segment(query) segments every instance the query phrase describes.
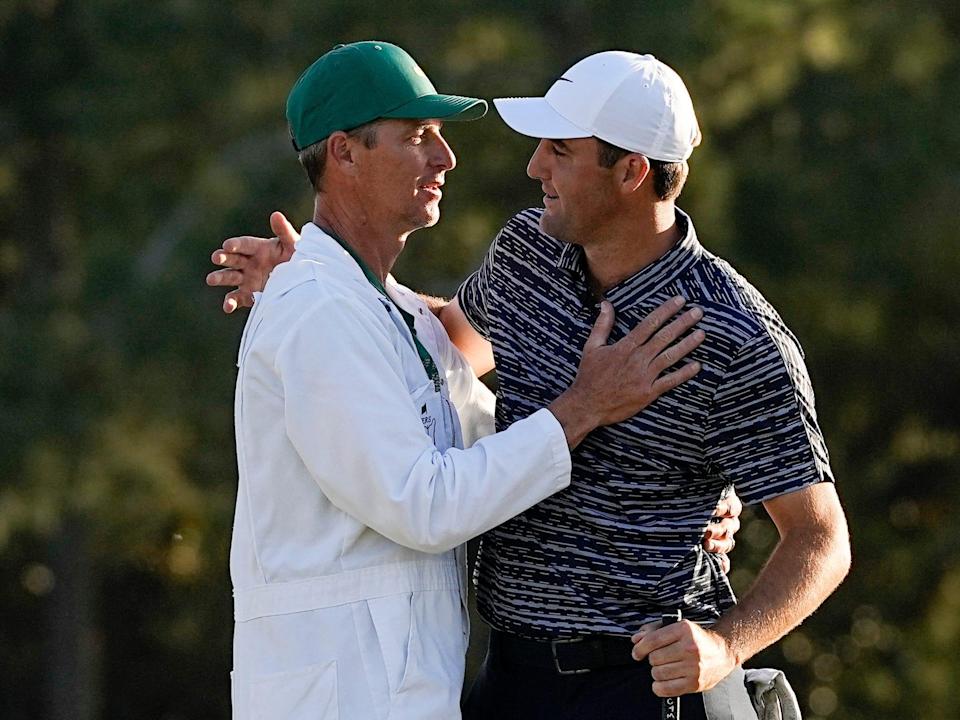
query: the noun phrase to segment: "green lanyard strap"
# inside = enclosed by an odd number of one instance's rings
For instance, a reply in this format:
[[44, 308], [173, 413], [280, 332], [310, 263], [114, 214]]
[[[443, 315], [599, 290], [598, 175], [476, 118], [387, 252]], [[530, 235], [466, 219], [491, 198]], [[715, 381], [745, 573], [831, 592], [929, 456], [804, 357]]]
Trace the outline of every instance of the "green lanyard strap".
[[399, 311], [409, 329], [419, 356], [427, 375], [434, 384], [436, 391], [440, 390], [441, 383], [439, 371], [434, 360], [418, 337], [415, 327], [415, 319], [413, 315], [396, 304], [388, 294], [383, 284], [351, 246], [328, 229], [322, 228], [324, 232], [335, 240], [357, 263], [368, 281], [376, 289]]

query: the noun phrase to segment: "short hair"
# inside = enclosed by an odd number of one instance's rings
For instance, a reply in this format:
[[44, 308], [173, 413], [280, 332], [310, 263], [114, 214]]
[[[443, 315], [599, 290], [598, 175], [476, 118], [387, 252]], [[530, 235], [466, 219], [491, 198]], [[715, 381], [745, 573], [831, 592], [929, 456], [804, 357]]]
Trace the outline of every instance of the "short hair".
[[[683, 162], [667, 162], [648, 158], [652, 174], [654, 191], [660, 200], [669, 200], [678, 197], [686, 180], [687, 172], [687, 164]], [[622, 158], [633, 151], [621, 148], [596, 137], [598, 145], [598, 163], [605, 168], [611, 168]]]
[[[298, 158], [300, 163], [306, 171], [309, 181], [315, 192], [321, 192], [327, 151], [327, 141], [329, 136], [304, 148], [298, 152]], [[375, 120], [347, 131], [348, 137], [360, 139], [365, 147], [369, 149], [375, 147], [377, 143], [377, 127], [380, 120]]]

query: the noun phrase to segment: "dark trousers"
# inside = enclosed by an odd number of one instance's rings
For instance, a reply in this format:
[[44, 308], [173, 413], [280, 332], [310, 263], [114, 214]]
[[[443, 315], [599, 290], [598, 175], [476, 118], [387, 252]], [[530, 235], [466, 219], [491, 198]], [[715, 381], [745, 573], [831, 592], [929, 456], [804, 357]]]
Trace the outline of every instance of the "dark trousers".
[[[498, 652], [495, 645], [490, 648], [479, 673], [463, 705], [463, 720], [660, 720], [662, 699], [653, 694], [650, 667], [646, 662], [596, 669], [584, 674], [562, 675], [551, 669], [515, 664]], [[700, 694], [681, 696], [681, 720], [706, 720], [703, 701]]]

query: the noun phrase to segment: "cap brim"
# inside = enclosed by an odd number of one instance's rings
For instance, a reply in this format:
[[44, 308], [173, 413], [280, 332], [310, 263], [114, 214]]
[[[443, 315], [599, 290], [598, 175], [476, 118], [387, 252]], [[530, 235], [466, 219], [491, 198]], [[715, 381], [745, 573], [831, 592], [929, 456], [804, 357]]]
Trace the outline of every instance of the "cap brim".
[[380, 116], [385, 118], [406, 119], [440, 119], [450, 121], [466, 121], [478, 119], [484, 116], [488, 110], [487, 102], [481, 99], [451, 95], [436, 94], [423, 96], [415, 99]]
[[500, 116], [507, 125], [517, 132], [534, 138], [557, 139], [570, 139], [591, 137], [593, 133], [572, 123], [564, 118], [552, 108], [545, 98], [529, 97], [493, 99], [493, 102]]

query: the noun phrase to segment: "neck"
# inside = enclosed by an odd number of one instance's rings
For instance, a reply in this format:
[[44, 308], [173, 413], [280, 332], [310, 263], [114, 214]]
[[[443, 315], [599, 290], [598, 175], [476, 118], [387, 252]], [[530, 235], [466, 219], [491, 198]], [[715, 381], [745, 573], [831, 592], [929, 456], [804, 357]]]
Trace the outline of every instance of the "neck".
[[640, 212], [620, 216], [607, 225], [587, 243], [583, 244], [589, 277], [594, 292], [600, 296], [619, 283], [643, 269], [661, 257], [680, 240], [679, 229], [676, 224], [674, 202], [658, 202]]
[[316, 194], [313, 222], [319, 227], [333, 233], [350, 246], [380, 280], [384, 283], [403, 247], [409, 232], [400, 232], [377, 226], [363, 209], [355, 206], [349, 208], [335, 197], [325, 194]]

